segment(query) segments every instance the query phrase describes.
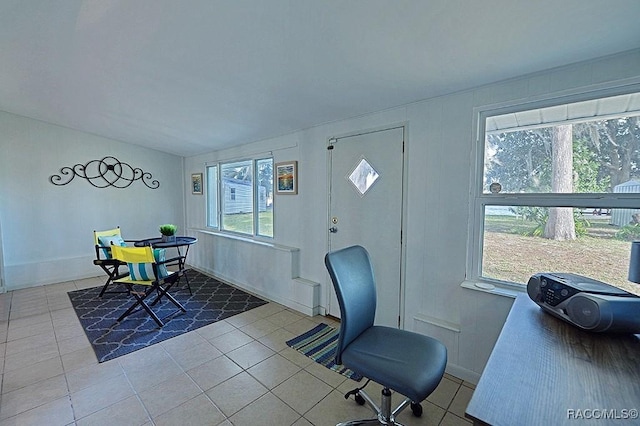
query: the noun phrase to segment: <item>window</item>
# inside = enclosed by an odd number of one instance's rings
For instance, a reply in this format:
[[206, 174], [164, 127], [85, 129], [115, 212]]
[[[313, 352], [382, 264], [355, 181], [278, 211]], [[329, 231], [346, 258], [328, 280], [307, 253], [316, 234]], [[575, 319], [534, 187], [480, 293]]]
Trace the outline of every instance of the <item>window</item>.
[[476, 188], [475, 205], [474, 238], [477, 243], [472, 249], [469, 275], [472, 279], [510, 284], [526, 284], [530, 276], [538, 272], [571, 272], [592, 277], [640, 295], [638, 286], [627, 281], [630, 241], [640, 238], [640, 92], [549, 105], [538, 105], [534, 108], [493, 111], [479, 114], [482, 147], [479, 163], [481, 188]]
[[[255, 160], [247, 160], [217, 164], [207, 167], [208, 208], [207, 225], [225, 231], [244, 234], [273, 237], [273, 158], [263, 158]], [[218, 169], [220, 174], [218, 178]]]

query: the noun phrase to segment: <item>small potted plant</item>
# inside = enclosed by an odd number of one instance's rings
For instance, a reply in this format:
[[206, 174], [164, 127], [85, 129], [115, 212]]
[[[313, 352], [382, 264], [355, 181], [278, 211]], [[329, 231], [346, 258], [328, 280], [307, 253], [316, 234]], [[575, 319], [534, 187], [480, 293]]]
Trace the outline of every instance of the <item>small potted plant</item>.
[[162, 235], [162, 241], [165, 242], [171, 242], [175, 241], [175, 234], [177, 230], [177, 226], [176, 226], [172, 224], [164, 224], [159, 227], [160, 232]]

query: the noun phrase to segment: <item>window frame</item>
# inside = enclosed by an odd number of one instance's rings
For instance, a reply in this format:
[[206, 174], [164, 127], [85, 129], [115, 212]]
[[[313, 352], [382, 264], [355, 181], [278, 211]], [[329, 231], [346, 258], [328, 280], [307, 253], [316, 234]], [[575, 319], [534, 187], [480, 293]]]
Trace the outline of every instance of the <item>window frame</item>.
[[[271, 240], [274, 238], [275, 234], [274, 226], [275, 220], [274, 197], [275, 193], [274, 186], [275, 180], [274, 176], [275, 166], [275, 162], [272, 156], [262, 156], [254, 159], [253, 168], [253, 173], [255, 178], [254, 193], [254, 207], [256, 208], [256, 212], [254, 215], [254, 235], [258, 238], [265, 238]], [[259, 163], [266, 160], [270, 160], [271, 164], [271, 180], [272, 205], [271, 203], [272, 218], [271, 223], [272, 235], [265, 234], [261, 233], [260, 220], [260, 196], [259, 185], [260, 181], [259, 176]], [[265, 194], [265, 202], [266, 212], [269, 208], [267, 204], [268, 194]]]
[[484, 193], [484, 166], [486, 122], [488, 117], [531, 110], [640, 92], [640, 84], [635, 83], [627, 85], [548, 97], [527, 102], [511, 102], [499, 105], [491, 105], [474, 108], [475, 143], [471, 152], [475, 163], [471, 168], [469, 220], [469, 242], [467, 246], [466, 278], [463, 286], [480, 290], [504, 292], [508, 294], [518, 293], [526, 290], [526, 285], [482, 276], [485, 219], [484, 210], [486, 206], [527, 206], [550, 207], [599, 208], [639, 208], [639, 194], [623, 193], [502, 193]]
[[[219, 171], [220, 173], [219, 163], [205, 164], [206, 193], [205, 197], [206, 209], [206, 220], [205, 227], [208, 229], [220, 229], [220, 182]], [[215, 187], [215, 212], [211, 212], [212, 207], [211, 204], [211, 192]], [[210, 169], [215, 169], [215, 182], [210, 182]], [[210, 222], [210, 218], [214, 217], [216, 222], [214, 226]]]
[[[217, 222], [215, 226], [209, 222], [211, 205], [210, 198], [211, 192], [207, 190], [207, 196], [206, 205], [207, 211], [205, 228], [221, 233], [259, 240], [266, 240], [273, 241], [275, 234], [275, 229], [272, 236], [264, 234], [260, 234], [259, 219], [259, 192], [257, 186], [259, 182], [257, 178], [258, 166], [258, 162], [266, 160], [270, 160], [273, 166], [274, 160], [272, 155], [262, 155], [249, 158], [234, 159], [222, 160], [206, 164], [207, 187], [214, 185], [209, 180], [209, 168], [214, 168], [217, 170], [215, 186], [216, 188], [216, 210], [215, 217]], [[224, 165], [239, 163], [250, 162], [252, 177], [251, 195], [252, 205], [252, 233], [230, 230], [223, 227], [224, 204], [223, 196], [222, 169]], [[275, 216], [275, 199], [272, 200], [272, 208]]]

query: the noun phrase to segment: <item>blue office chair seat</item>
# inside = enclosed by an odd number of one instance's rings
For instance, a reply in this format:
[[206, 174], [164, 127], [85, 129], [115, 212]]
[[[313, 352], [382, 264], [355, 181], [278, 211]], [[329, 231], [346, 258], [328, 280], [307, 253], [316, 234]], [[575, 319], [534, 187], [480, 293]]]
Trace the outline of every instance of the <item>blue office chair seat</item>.
[[[434, 360], [446, 360], [446, 349], [441, 343], [430, 337], [394, 328], [378, 326], [373, 326], [365, 331], [342, 352], [342, 364], [354, 366], [358, 373], [369, 379], [384, 385], [416, 402], [420, 402], [433, 392], [438, 385], [443, 375], [446, 362], [433, 363]], [[375, 352], [370, 351], [372, 347], [376, 348]]]
[[[357, 403], [369, 405], [378, 416], [374, 418], [340, 423], [339, 426], [372, 424], [399, 425], [395, 419], [409, 405], [415, 415], [419, 417], [422, 413], [421, 403], [438, 385], [443, 377], [447, 361], [447, 351], [445, 346], [437, 340], [424, 335], [394, 328], [374, 325], [376, 306], [376, 288], [373, 270], [367, 250], [360, 246], [354, 246], [328, 253], [325, 257], [325, 263], [331, 277], [340, 306], [341, 316], [340, 332], [336, 350], [336, 363], [344, 365], [368, 379], [364, 386], [355, 389], [346, 393], [345, 398], [353, 394]], [[363, 389], [371, 380], [383, 386], [381, 406], [376, 405]], [[407, 398], [395, 409], [391, 411], [391, 390], [403, 395]]]

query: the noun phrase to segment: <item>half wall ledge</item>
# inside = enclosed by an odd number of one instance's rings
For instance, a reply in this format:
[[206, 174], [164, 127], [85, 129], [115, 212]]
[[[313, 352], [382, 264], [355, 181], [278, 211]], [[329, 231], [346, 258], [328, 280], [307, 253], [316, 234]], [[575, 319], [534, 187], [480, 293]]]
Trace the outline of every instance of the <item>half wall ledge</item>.
[[311, 316], [319, 314], [320, 284], [299, 276], [300, 266], [299, 248], [280, 245], [236, 235], [207, 230], [194, 229], [189, 232], [197, 235], [198, 243], [192, 246], [189, 255], [188, 263], [194, 267], [247, 291], [307, 315]]

